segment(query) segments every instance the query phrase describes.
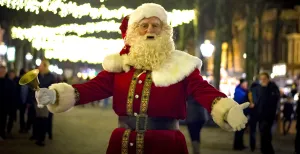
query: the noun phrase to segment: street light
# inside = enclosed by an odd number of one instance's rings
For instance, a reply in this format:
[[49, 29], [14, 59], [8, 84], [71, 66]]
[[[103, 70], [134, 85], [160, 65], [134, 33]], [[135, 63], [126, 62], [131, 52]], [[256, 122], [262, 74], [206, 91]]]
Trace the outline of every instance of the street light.
[[200, 45], [200, 50], [203, 56], [204, 57], [206, 57], [203, 60], [203, 72], [206, 73], [207, 73], [207, 58], [211, 57], [215, 49], [215, 47], [211, 44], [209, 40], [205, 40], [203, 44]]
[[33, 57], [30, 53], [27, 53], [25, 57], [26, 59], [26, 60], [30, 61], [34, 58]]
[[8, 47], [6, 45], [2, 44], [0, 44], [0, 55], [5, 55], [7, 53], [7, 49]]
[[31, 69], [32, 67], [32, 63], [33, 55], [32, 57], [31, 53], [28, 52], [25, 56], [26, 60], [26, 68], [27, 68]]
[[41, 63], [41, 59], [38, 58], [38, 60], [37, 58], [35, 62], [36, 64], [38, 67]]
[[7, 50], [7, 58], [9, 62], [14, 62], [15, 60], [15, 54], [16, 50], [15, 47], [8, 47]]
[[203, 44], [201, 44], [200, 48], [201, 52], [204, 57], [211, 57], [215, 49], [214, 45], [211, 44], [209, 40], [205, 40]]

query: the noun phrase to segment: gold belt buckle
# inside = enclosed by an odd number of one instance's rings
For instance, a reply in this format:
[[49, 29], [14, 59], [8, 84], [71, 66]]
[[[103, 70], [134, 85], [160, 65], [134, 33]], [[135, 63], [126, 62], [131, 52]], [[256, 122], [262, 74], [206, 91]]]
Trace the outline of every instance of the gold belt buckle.
[[144, 114], [138, 114], [136, 117], [136, 132], [140, 133], [144, 133], [147, 129], [147, 125], [148, 121], [147, 122], [148, 118], [148, 115]]

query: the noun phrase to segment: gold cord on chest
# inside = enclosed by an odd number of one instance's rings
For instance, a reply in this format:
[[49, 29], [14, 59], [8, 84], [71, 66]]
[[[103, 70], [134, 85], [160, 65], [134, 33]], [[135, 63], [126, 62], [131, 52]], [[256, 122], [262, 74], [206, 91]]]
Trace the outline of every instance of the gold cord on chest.
[[[134, 115], [135, 116], [137, 117], [137, 127], [139, 124], [139, 118], [144, 118], [146, 122], [147, 120], [147, 116], [148, 106], [151, 88], [152, 82], [151, 76], [151, 72], [148, 72], [145, 80], [142, 92], [141, 102], [140, 107], [140, 111], [138, 115]], [[135, 90], [137, 82], [139, 76], [146, 72], [147, 71], [136, 70], [132, 78], [130, 85], [127, 99], [126, 110], [128, 116], [133, 116], [133, 104]], [[136, 140], [136, 153], [139, 154], [143, 154], [144, 152], [144, 134], [146, 130], [138, 130], [137, 128], [136, 133], [137, 131]], [[124, 133], [122, 139], [122, 154], [128, 154], [129, 139], [130, 133], [133, 130], [127, 129]]]

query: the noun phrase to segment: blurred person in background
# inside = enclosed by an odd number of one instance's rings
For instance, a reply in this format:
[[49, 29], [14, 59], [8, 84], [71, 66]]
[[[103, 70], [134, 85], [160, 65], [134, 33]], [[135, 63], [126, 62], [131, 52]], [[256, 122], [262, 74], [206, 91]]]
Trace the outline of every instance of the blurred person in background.
[[[233, 99], [238, 103], [241, 104], [245, 102], [248, 102], [248, 82], [244, 79], [240, 79], [239, 85], [235, 88], [234, 97]], [[247, 147], [244, 144], [244, 140], [243, 138], [245, 129], [241, 129], [243, 130], [237, 131], [235, 133], [234, 138], [233, 149], [236, 150], [243, 150]], [[245, 109], [243, 114], [248, 115], [248, 113]]]
[[[48, 111], [46, 107], [40, 106], [38, 104], [35, 100], [34, 102], [35, 116], [35, 120], [34, 122], [32, 135], [31, 139], [36, 140], [36, 144], [39, 146], [44, 146], [45, 144], [45, 139], [46, 133], [48, 134], [48, 138], [52, 140], [53, 135], [52, 134], [52, 128], [53, 114]], [[38, 79], [40, 83], [39, 87], [42, 88], [46, 88], [50, 86], [51, 84], [56, 83], [56, 79], [54, 75], [50, 72], [49, 68], [50, 64], [48, 60], [43, 60], [39, 66], [38, 68], [39, 70]]]
[[299, 93], [298, 92], [298, 86], [296, 82], [292, 82], [294, 83], [291, 85], [291, 94], [294, 98], [295, 94]]
[[196, 100], [191, 97], [189, 97], [187, 101], [187, 116], [186, 121], [190, 138], [192, 142], [192, 146], [193, 154], [200, 154], [200, 148], [201, 134], [201, 130], [206, 122], [208, 121], [208, 113]]
[[[38, 68], [39, 69], [39, 73], [38, 77], [40, 84], [40, 88], [48, 88], [51, 84], [56, 83], [56, 79], [54, 75], [51, 73], [49, 69], [50, 63], [48, 60], [42, 60], [42, 61]], [[52, 131], [53, 125], [53, 113], [49, 112], [48, 111], [49, 115], [47, 119], [46, 127], [46, 131], [48, 135], [48, 138], [51, 139], [53, 138]]]
[[5, 139], [6, 139], [7, 135], [7, 119], [11, 109], [11, 101], [15, 99], [15, 94], [14, 83], [6, 77], [7, 70], [6, 66], [0, 66], [0, 140]]
[[[24, 94], [23, 92], [24, 95], [27, 89], [28, 91], [27, 96], [28, 94], [27, 99], [26, 105], [27, 115], [27, 120], [25, 124], [26, 125], [25, 129], [25, 133], [26, 133], [30, 130], [32, 130], [32, 137], [31, 135], [30, 140], [32, 140], [36, 137], [33, 136], [37, 136], [34, 134], [36, 133], [35, 129], [35, 125], [34, 125], [36, 117], [36, 110], [35, 103], [36, 101], [34, 97], [34, 91], [30, 88], [24, 88], [23, 90]], [[24, 97], [25, 97], [26, 97], [25, 95]], [[26, 99], [26, 98], [25, 98], [23, 99]]]
[[16, 120], [17, 116], [17, 109], [18, 93], [17, 89], [18, 79], [14, 70], [10, 70], [7, 74], [7, 77], [10, 82], [11, 80], [11, 83], [14, 95], [13, 93], [13, 96], [15, 97], [11, 97], [8, 101], [8, 111], [7, 116], [8, 114], [7, 129], [7, 133], [8, 137], [12, 138], [13, 137], [12, 134], [13, 125]]
[[[26, 126], [25, 113], [28, 104], [32, 104], [28, 101], [32, 101], [32, 98], [31, 100], [29, 94], [30, 90], [28, 86], [27, 85], [23, 86], [22, 86], [18, 84], [17, 83], [18, 87], [18, 104], [19, 116], [19, 120], [20, 126], [19, 133], [27, 133]], [[27, 71], [26, 69], [22, 68], [20, 71], [18, 81]]]
[[287, 101], [285, 103], [284, 101], [283, 112], [283, 135], [287, 135], [290, 129], [292, 122], [292, 120], [294, 112], [294, 99], [293, 94], [289, 94], [287, 97]]
[[39, 146], [45, 146], [45, 137], [48, 130], [47, 130], [49, 126], [48, 127], [49, 112], [47, 108], [45, 106], [41, 107], [40, 107], [36, 101], [34, 103], [36, 114], [36, 119], [35, 117], [33, 132], [34, 130], [33, 136], [36, 141], [35, 145], [36, 143]]
[[258, 98], [257, 103], [258, 104], [254, 104], [254, 111], [257, 117], [259, 124], [260, 135], [261, 141], [260, 140], [261, 146], [261, 152], [264, 154], [274, 154], [274, 149], [272, 145], [272, 127], [274, 122], [276, 118], [276, 114], [278, 105], [280, 98], [280, 94], [279, 89], [275, 83], [271, 81], [270, 75], [268, 73], [264, 72], [259, 74], [260, 85], [257, 90], [256, 96], [253, 96], [253, 98]]
[[250, 131], [249, 135], [250, 143], [250, 147], [251, 151], [255, 151], [256, 145], [256, 132], [258, 121], [258, 115], [255, 104], [258, 104], [258, 90], [260, 86], [259, 81], [258, 75], [253, 78], [253, 83], [251, 84], [250, 89], [248, 94], [248, 98], [250, 103], [249, 110], [249, 123], [248, 123]]
[[[36, 102], [34, 95], [34, 91], [31, 89], [26, 85], [22, 86], [18, 84], [18, 94], [19, 102], [18, 100], [19, 118], [20, 128], [19, 133], [28, 133], [29, 129], [30, 131], [32, 127], [36, 117], [36, 112], [34, 104], [35, 100]], [[28, 70], [24, 68], [23, 67], [20, 71], [18, 80], [25, 74], [26, 74]], [[24, 115], [27, 113], [27, 116]], [[27, 121], [26, 119], [25, 117], [27, 117]], [[33, 137], [30, 138], [33, 139]]]

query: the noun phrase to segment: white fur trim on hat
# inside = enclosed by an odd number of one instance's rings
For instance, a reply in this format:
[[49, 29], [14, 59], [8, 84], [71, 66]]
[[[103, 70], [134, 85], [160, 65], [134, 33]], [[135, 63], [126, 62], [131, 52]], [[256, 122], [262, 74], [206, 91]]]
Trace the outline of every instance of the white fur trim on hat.
[[154, 17], [158, 17], [162, 22], [167, 23], [168, 23], [167, 14], [166, 10], [160, 5], [159, 4], [151, 3], [146, 3], [140, 6], [135, 10], [131, 13], [129, 18], [128, 25], [130, 25], [136, 22], [138, 22], [145, 18]]

